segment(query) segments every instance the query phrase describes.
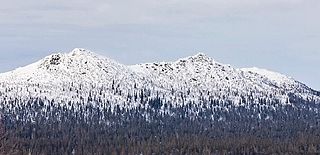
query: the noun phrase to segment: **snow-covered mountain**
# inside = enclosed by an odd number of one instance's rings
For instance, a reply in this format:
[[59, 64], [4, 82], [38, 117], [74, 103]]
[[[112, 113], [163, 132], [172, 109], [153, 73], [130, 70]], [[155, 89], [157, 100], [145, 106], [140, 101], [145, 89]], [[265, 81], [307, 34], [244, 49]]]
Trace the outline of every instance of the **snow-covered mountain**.
[[291, 105], [290, 96], [294, 95], [304, 100], [309, 101], [320, 102], [320, 93], [293, 79], [284, 75], [263, 69], [255, 68], [250, 68], [238, 69], [231, 66], [220, 63], [202, 53], [172, 62], [159, 62], [142, 64], [127, 66], [105, 57], [96, 54], [88, 50], [78, 48], [68, 53], [59, 53], [50, 55], [39, 61], [32, 64], [6, 73], [0, 74], [0, 102], [5, 103], [13, 101], [23, 104], [29, 100], [42, 99], [46, 105], [52, 102], [59, 104], [81, 104], [93, 103], [98, 106], [102, 103], [107, 103], [131, 108], [155, 98], [160, 98], [165, 103], [169, 103], [175, 106], [179, 106], [191, 103], [198, 105], [208, 101], [229, 102], [236, 106], [249, 106], [249, 103], [260, 104], [262, 100], [266, 103], [271, 103], [276, 102], [285, 105]]
[[315, 98], [319, 98], [316, 91], [315, 91], [303, 84], [291, 78], [281, 74], [257, 68], [245, 68], [241, 69], [233, 68], [232, 66], [219, 63], [202, 53], [197, 54], [197, 55], [181, 59], [175, 62], [148, 63], [130, 66], [134, 71], [142, 73], [154, 82], [157, 87], [176, 90], [182, 92], [182, 93], [191, 91], [191, 98], [195, 98], [200, 95], [207, 94], [206, 97], [230, 99], [237, 103], [241, 102], [239, 97], [241, 96], [245, 98], [250, 95], [254, 98], [275, 98], [281, 100], [281, 102], [285, 104], [289, 103], [287, 99], [290, 93], [298, 94], [306, 99]]
[[[50, 55], [34, 63], [0, 75], [0, 130], [1, 144], [0, 149], [15, 148], [23, 153], [36, 154], [98, 154], [95, 150], [100, 150], [102, 154], [153, 154], [152, 150], [159, 150], [161, 155], [166, 153], [162, 150], [169, 150], [168, 154], [186, 154], [181, 148], [186, 148], [193, 154], [222, 154], [226, 152], [233, 154], [241, 154], [241, 150], [246, 154], [250, 154], [249, 150], [253, 150], [255, 154], [260, 154], [272, 147], [271, 143], [279, 144], [279, 140], [285, 139], [282, 145], [289, 150], [302, 150], [297, 153], [309, 153], [305, 150], [318, 147], [318, 140], [311, 137], [317, 137], [320, 127], [320, 92], [313, 90], [302, 83], [282, 74], [258, 68], [244, 68], [240, 69], [218, 62], [202, 53], [170, 62], [159, 62], [140, 64], [127, 66], [84, 49], [75, 49], [68, 53], [58, 53]], [[223, 144], [235, 146], [235, 153], [225, 150], [230, 147]], [[312, 141], [309, 146], [302, 144], [307, 140], [300, 137], [306, 137]], [[140, 152], [139, 148], [148, 148], [149, 152]], [[130, 148], [136, 152], [126, 151], [122, 148]], [[34, 150], [42, 150], [47, 152], [38, 152]], [[165, 145], [168, 141], [172, 146]], [[175, 145], [173, 141], [182, 144]], [[234, 139], [241, 139], [233, 143]], [[247, 143], [248, 139], [254, 143]], [[299, 141], [291, 144], [290, 141]], [[207, 151], [200, 152], [201, 148]], [[266, 155], [274, 152], [265, 152]]]

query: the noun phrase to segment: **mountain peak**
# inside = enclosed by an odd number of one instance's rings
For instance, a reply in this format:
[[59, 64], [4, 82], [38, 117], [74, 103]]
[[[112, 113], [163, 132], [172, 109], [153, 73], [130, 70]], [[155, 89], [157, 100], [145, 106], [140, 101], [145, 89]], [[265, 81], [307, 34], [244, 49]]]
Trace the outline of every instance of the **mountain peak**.
[[55, 53], [48, 56], [43, 59], [40, 64], [40, 68], [44, 68], [48, 69], [55, 68], [59, 66], [68, 66], [72, 64], [78, 62], [76, 63], [91, 61], [95, 61], [97, 55], [90, 51], [82, 48], [76, 48], [71, 51], [72, 52], [66, 53]]
[[211, 62], [215, 60], [211, 58], [205, 54], [201, 52], [200, 52], [196, 54], [192, 56], [191, 56], [181, 59], [182, 60], [187, 60], [193, 62]]
[[92, 52], [89, 50], [88, 50], [81, 48], [76, 48], [72, 50], [72, 51], [68, 54], [72, 56], [81, 55], [88, 55], [88, 54], [92, 55], [94, 53]]
[[191, 57], [209, 57], [207, 55], [201, 52], [199, 52], [193, 56]]

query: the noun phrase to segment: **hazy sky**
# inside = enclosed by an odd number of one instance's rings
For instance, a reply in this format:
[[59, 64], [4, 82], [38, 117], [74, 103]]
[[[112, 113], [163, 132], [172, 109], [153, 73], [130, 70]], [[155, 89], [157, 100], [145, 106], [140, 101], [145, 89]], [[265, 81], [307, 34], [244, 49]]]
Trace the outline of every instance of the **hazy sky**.
[[192, 55], [200, 51], [220, 62], [230, 64], [236, 67], [248, 67], [255, 66], [280, 72], [291, 76], [315, 89], [320, 90], [320, 0], [314, 0], [89, 0], [12, 0], [0, 2], [0, 72], [4, 72], [33, 62], [49, 54], [56, 52], [67, 52], [76, 47], [86, 48], [126, 64], [157, 61], [171, 61], [181, 57]]

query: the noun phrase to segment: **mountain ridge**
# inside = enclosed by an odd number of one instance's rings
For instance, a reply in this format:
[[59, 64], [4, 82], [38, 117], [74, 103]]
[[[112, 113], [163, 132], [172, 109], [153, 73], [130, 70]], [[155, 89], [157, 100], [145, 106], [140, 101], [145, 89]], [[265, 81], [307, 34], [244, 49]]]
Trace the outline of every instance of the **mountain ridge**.
[[[136, 107], [141, 101], [133, 101], [129, 98], [139, 92], [144, 92], [148, 89], [148, 96], [142, 100], [146, 102], [151, 99], [157, 96], [162, 96], [164, 102], [171, 102], [176, 105], [181, 105], [191, 102], [200, 102], [200, 100], [217, 100], [224, 101], [230, 100], [236, 105], [240, 105], [244, 103], [252, 97], [257, 104], [262, 99], [270, 101], [274, 100], [283, 104], [291, 104], [289, 100], [290, 94], [294, 94], [306, 100], [313, 100], [320, 101], [319, 93], [300, 82], [279, 73], [268, 71], [263, 69], [253, 68], [240, 69], [217, 62], [203, 53], [199, 53], [193, 56], [182, 58], [172, 62], [162, 62], [146, 63], [134, 65], [124, 65], [106, 57], [94, 53], [88, 50], [77, 48], [68, 53], [60, 53], [52, 54], [36, 62], [21, 68], [8, 72], [0, 74], [0, 92], [10, 98], [22, 98], [26, 100], [31, 97], [35, 97], [46, 98], [52, 100], [56, 100], [63, 103], [74, 102], [80, 102], [84, 103], [89, 101], [89, 97], [94, 94], [103, 101], [116, 101], [124, 107], [128, 106], [125, 102], [131, 103], [128, 107]], [[4, 95], [1, 95], [0, 100], [6, 100]], [[8, 87], [12, 91], [6, 92]], [[203, 99], [198, 97], [203, 95]]]

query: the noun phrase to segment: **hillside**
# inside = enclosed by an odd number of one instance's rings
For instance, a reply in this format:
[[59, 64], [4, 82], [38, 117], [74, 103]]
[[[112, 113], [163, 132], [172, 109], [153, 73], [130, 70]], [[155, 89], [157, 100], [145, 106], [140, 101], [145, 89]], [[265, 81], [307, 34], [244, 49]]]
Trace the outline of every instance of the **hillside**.
[[320, 114], [320, 92], [314, 90], [302, 83], [285, 75], [264, 69], [254, 68], [237, 68], [219, 62], [201, 53], [171, 62], [158, 62], [133, 65], [128, 66], [103, 56], [98, 55], [88, 50], [78, 48], [68, 53], [58, 53], [50, 55], [34, 63], [0, 75], [0, 154], [15, 154], [11, 152], [3, 153], [4, 150], [14, 151], [18, 154], [145, 154], [186, 154], [186, 151], [195, 154], [223, 154], [227, 151], [231, 154], [243, 154], [254, 153], [266, 154], [290, 152], [294, 154], [299, 153], [320, 153]]

